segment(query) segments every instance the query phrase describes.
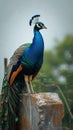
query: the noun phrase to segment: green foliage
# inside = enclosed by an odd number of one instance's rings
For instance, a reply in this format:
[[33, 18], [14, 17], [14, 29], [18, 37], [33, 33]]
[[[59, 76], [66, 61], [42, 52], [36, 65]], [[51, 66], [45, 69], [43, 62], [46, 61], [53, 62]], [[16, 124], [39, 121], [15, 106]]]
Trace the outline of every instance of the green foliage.
[[73, 62], [73, 35], [67, 35], [64, 39], [64, 40], [59, 43], [56, 47], [57, 54], [60, 59], [61, 63], [63, 63], [72, 64]]
[[73, 114], [73, 35], [67, 35], [61, 42], [57, 40], [56, 41], [57, 43], [55, 47], [52, 51], [45, 51], [44, 58], [44, 62], [42, 68], [37, 77], [34, 81], [33, 83], [34, 89], [37, 92], [41, 92], [39, 91], [45, 92], [43, 91], [48, 92], [58, 92], [58, 94], [59, 94], [61, 98], [64, 103], [65, 107], [65, 116], [63, 120], [63, 124], [69, 127], [72, 125], [73, 120], [72, 120], [70, 115], [68, 111], [64, 100], [62, 96], [62, 95], [59, 90], [56, 86], [58, 84], [64, 95], [67, 101], [71, 111]]

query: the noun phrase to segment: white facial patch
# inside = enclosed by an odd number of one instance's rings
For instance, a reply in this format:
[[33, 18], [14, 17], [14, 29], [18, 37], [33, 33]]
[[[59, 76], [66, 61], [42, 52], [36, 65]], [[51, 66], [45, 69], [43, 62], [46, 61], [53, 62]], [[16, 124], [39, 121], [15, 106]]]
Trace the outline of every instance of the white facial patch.
[[35, 25], [39, 28], [42, 28], [37, 24]]

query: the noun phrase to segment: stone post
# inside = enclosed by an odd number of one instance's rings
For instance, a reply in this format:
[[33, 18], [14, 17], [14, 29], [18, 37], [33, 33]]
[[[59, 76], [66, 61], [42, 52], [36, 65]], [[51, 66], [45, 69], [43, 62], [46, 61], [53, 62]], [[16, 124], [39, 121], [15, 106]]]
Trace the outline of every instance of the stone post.
[[21, 106], [20, 119], [20, 130], [62, 130], [62, 119], [64, 115], [64, 108], [63, 104], [60, 99], [56, 93], [38, 93], [34, 94], [24, 94], [23, 97], [23, 105]]

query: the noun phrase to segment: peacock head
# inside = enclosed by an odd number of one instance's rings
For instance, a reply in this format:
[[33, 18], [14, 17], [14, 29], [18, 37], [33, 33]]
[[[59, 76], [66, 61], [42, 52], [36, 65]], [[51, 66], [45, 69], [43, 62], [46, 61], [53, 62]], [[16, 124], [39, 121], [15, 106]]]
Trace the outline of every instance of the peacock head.
[[30, 27], [32, 24], [36, 24], [34, 26], [34, 30], [38, 30], [38, 31], [42, 29], [47, 29], [47, 27], [41, 22], [39, 22], [39, 19], [40, 15], [35, 15], [30, 19], [29, 23]]
[[41, 22], [37, 22], [34, 27], [35, 30], [47, 29], [47, 27]]

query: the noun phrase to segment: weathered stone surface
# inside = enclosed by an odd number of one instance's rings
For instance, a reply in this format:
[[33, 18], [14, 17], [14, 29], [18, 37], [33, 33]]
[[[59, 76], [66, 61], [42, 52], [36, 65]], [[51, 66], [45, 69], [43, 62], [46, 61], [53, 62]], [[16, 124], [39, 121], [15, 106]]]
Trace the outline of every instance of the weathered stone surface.
[[63, 104], [60, 99], [56, 93], [39, 93], [35, 94], [24, 94], [23, 97], [23, 105], [21, 107], [20, 118], [21, 116], [20, 123], [20, 130], [62, 130], [62, 119], [64, 115], [64, 108]]

